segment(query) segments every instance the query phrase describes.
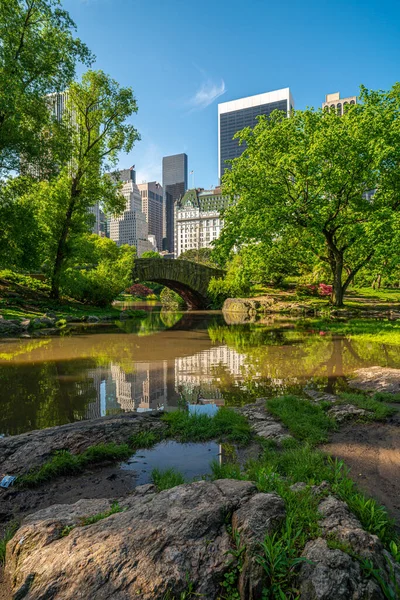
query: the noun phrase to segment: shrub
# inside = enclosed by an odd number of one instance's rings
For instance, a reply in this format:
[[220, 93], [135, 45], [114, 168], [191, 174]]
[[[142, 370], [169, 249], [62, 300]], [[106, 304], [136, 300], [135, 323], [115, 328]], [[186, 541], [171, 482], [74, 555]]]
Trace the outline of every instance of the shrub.
[[0, 271], [0, 278], [5, 279], [13, 283], [17, 284], [35, 291], [39, 291], [45, 293], [49, 291], [50, 289], [49, 285], [45, 282], [30, 276], [19, 273], [17, 273], [7, 269]]
[[172, 309], [176, 309], [185, 306], [185, 303], [181, 296], [169, 288], [165, 287], [162, 291], [160, 295], [160, 300], [163, 306]]
[[134, 297], [141, 298], [146, 298], [151, 295], [153, 295], [153, 290], [149, 288], [142, 284], [137, 283], [139, 284], [134, 284], [126, 290], [126, 291]]

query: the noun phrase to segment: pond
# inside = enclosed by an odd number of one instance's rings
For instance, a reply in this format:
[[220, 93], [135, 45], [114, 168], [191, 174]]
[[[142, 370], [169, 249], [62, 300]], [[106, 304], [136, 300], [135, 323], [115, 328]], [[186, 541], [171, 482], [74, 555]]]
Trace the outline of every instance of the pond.
[[[376, 365], [400, 368], [400, 335], [394, 335], [390, 323], [382, 321], [383, 336], [376, 333], [376, 322], [360, 328], [358, 323], [349, 322], [347, 331], [340, 335], [316, 320], [289, 319], [264, 319], [256, 323], [228, 324], [221, 312], [180, 313], [166, 312], [154, 305], [143, 318], [113, 324], [83, 325], [68, 328], [61, 337], [11, 340], [0, 339], [0, 434], [13, 434], [126, 411], [173, 410], [180, 406], [212, 411], [221, 405], [236, 406], [250, 402], [258, 397], [282, 393], [292, 393], [307, 385], [332, 393], [346, 387], [347, 378], [357, 368]], [[368, 327], [375, 332], [368, 336]]]

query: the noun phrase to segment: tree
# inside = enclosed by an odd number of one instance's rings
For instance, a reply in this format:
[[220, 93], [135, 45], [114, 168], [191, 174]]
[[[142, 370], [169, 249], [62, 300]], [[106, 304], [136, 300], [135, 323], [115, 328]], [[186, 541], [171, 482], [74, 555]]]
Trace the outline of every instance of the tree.
[[161, 257], [159, 253], [155, 251], [149, 250], [151, 251], [146, 251], [142, 253], [141, 258], [149, 258], [160, 259]]
[[212, 258], [212, 248], [200, 248], [198, 249], [191, 249], [187, 250], [179, 255], [178, 260], [185, 260], [195, 262], [207, 266], [217, 268], [217, 264]]
[[52, 92], [63, 91], [74, 78], [76, 61], [89, 65], [93, 58], [88, 49], [81, 41], [73, 36], [75, 25], [67, 11], [62, 10], [60, 0], [1, 0], [0, 5], [0, 175], [6, 171], [19, 170], [21, 156], [26, 163], [32, 164], [39, 160], [45, 161], [52, 157], [52, 153], [43, 151], [46, 143], [55, 141], [53, 137], [43, 135], [44, 129], [50, 126], [51, 117], [46, 96]]
[[[400, 207], [400, 84], [396, 84], [389, 92], [374, 92], [361, 88], [360, 104], [350, 107], [342, 117], [331, 111], [294, 111], [289, 118], [277, 111], [268, 118], [261, 117], [254, 129], [246, 128], [236, 136], [247, 146], [241, 157], [232, 161], [232, 170], [226, 172], [223, 182], [224, 192], [240, 199], [224, 215], [225, 227], [216, 245], [217, 252], [225, 258], [236, 249], [248, 244], [280, 239], [293, 230], [304, 247], [313, 251], [317, 257], [329, 266], [333, 285], [332, 302], [337, 306], [342, 306], [344, 293], [358, 271], [369, 262], [379, 246], [389, 238], [395, 221], [393, 217]], [[377, 192], [371, 197], [372, 189]]]
[[124, 210], [126, 201], [120, 192], [121, 183], [117, 177], [113, 177], [105, 172], [116, 163], [119, 151], [129, 152], [139, 136], [133, 125], [126, 123], [126, 119], [138, 110], [131, 88], [120, 88], [118, 84], [101, 71], [90, 71], [83, 75], [82, 82], [72, 84], [69, 91], [69, 100], [65, 118], [65, 125], [69, 128], [71, 141], [71, 153], [66, 159], [66, 163], [55, 181], [41, 182], [41, 211], [42, 219], [47, 222], [48, 231], [51, 280], [51, 298], [59, 299], [62, 273], [73, 246], [74, 236], [90, 230], [90, 216], [89, 209], [99, 202], [108, 213], [119, 214]]

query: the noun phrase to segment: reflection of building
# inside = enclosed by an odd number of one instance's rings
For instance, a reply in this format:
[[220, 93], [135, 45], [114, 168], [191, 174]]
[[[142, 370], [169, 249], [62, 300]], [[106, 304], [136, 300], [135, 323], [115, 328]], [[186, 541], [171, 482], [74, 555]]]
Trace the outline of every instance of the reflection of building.
[[185, 194], [175, 205], [175, 256], [178, 257], [187, 250], [193, 249], [208, 248], [212, 247], [211, 242], [219, 237], [224, 223], [220, 217], [220, 211], [228, 205], [228, 198], [222, 196], [220, 186], [212, 190], [194, 189], [188, 190]]
[[156, 241], [154, 245], [158, 250], [162, 250], [163, 224], [163, 189], [161, 185], [154, 181], [155, 182], [150, 182], [138, 184], [138, 188], [140, 192], [142, 200], [142, 211], [145, 215], [148, 226], [148, 232], [149, 236], [154, 236]]
[[163, 231], [163, 246], [162, 250], [166, 250], [172, 254], [174, 251], [174, 208], [175, 202], [187, 191], [188, 173], [188, 156], [183, 152], [182, 154], [164, 157], [162, 163], [163, 190], [164, 194], [164, 208]]
[[140, 257], [144, 251], [153, 250], [152, 246], [148, 239], [148, 226], [145, 215], [142, 211], [142, 200], [138, 186], [136, 184], [136, 174], [133, 168], [120, 171], [120, 177], [123, 184], [121, 192], [126, 200], [126, 207], [121, 216], [111, 218], [110, 223], [110, 238], [116, 242], [118, 246], [125, 244], [136, 247], [138, 257]]
[[212, 399], [217, 400], [223, 398], [223, 390], [219, 389], [215, 384], [215, 380], [218, 379], [218, 368], [226, 369], [231, 377], [238, 380], [242, 378], [245, 361], [245, 356], [226, 346], [218, 346], [206, 351], [200, 352], [194, 355], [175, 359], [175, 387], [184, 396], [185, 400], [191, 401]]
[[279, 110], [284, 111], [287, 115], [294, 107], [294, 102], [289, 88], [282, 89], [218, 104], [218, 161], [219, 177], [221, 178], [228, 167], [225, 161], [240, 157], [245, 148], [244, 144], [240, 145], [238, 140], [233, 138], [236, 133], [246, 127], [254, 127], [257, 123], [257, 117], [261, 115], [269, 115], [275, 110]]
[[325, 102], [323, 102], [322, 107], [323, 108], [335, 109], [338, 115], [343, 115], [346, 106], [355, 105], [357, 102], [357, 97], [353, 96], [345, 98], [340, 99], [340, 94], [338, 91], [337, 93], [327, 94], [325, 98]]
[[116, 399], [122, 410], [127, 411], [155, 410], [167, 402], [167, 363], [164, 361], [155, 368], [153, 364], [147, 363], [136, 363], [134, 373], [125, 373], [119, 365], [111, 365], [111, 376], [116, 386]]

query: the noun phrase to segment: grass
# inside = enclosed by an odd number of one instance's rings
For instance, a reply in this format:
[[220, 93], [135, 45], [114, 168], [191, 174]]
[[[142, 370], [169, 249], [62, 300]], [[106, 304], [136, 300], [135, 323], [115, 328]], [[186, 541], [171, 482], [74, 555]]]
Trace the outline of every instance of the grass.
[[336, 425], [334, 420], [326, 415], [321, 405], [314, 404], [308, 400], [292, 396], [280, 396], [267, 401], [267, 410], [273, 415], [280, 419], [283, 423], [296, 438], [300, 440], [306, 441], [314, 445], [327, 441], [329, 432], [335, 429]]
[[351, 392], [352, 393], [343, 392], [339, 394], [340, 399], [337, 403], [342, 404], [352, 404], [364, 410], [370, 411], [371, 415], [366, 415], [362, 419], [369, 420], [378, 420], [376, 421], [384, 420], [395, 413], [396, 409], [386, 405], [383, 400], [378, 400], [376, 396], [371, 397], [361, 393]]
[[64, 537], [68, 536], [70, 532], [78, 526], [82, 527], [92, 525], [111, 516], [111, 515], [123, 512], [124, 509], [120, 506], [118, 502], [113, 502], [111, 506], [110, 510], [87, 517], [82, 518], [77, 525], [71, 525], [64, 527], [61, 532], [60, 537]]
[[212, 417], [207, 415], [194, 413], [189, 413], [185, 411], [176, 411], [163, 415], [162, 420], [168, 424], [167, 436], [178, 440], [182, 442], [200, 442], [212, 439], [222, 440], [234, 442], [240, 445], [244, 445], [248, 444], [252, 436], [250, 427], [245, 417], [228, 408], [220, 408], [216, 414]]
[[7, 527], [4, 535], [2, 539], [0, 539], [0, 564], [3, 565], [5, 564], [6, 552], [6, 547], [8, 542], [12, 539], [16, 532], [19, 526], [18, 522], [12, 521]]
[[393, 345], [400, 345], [400, 320], [379, 319], [353, 318], [350, 320], [344, 321], [325, 319], [307, 319], [307, 324], [312, 325], [313, 328], [318, 329], [345, 336], [356, 341], [378, 343]]
[[132, 435], [129, 439], [129, 443], [131, 447], [135, 450], [143, 448], [150, 448], [162, 439], [162, 434], [157, 435], [157, 434], [151, 431], [140, 431], [136, 434]]
[[381, 401], [391, 403], [400, 403], [400, 393], [378, 392], [376, 392], [372, 397], [373, 399], [377, 401]]
[[72, 475], [82, 472], [86, 466], [107, 461], [114, 461], [123, 460], [131, 456], [132, 450], [127, 443], [119, 445], [112, 443], [89, 446], [82, 454], [75, 455], [66, 450], [62, 450], [55, 453], [48, 462], [44, 464], [39, 468], [29, 473], [18, 478], [18, 485], [25, 487], [34, 487], [62, 475]]
[[157, 492], [173, 488], [186, 482], [182, 474], [172, 468], [161, 470], [156, 468], [151, 471], [151, 479], [154, 484], [157, 488]]

